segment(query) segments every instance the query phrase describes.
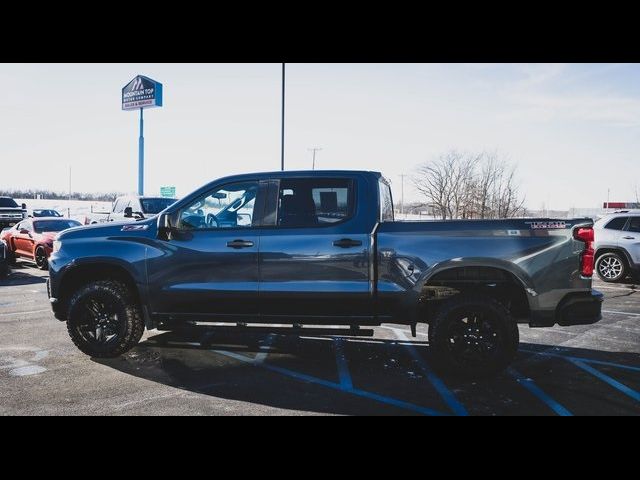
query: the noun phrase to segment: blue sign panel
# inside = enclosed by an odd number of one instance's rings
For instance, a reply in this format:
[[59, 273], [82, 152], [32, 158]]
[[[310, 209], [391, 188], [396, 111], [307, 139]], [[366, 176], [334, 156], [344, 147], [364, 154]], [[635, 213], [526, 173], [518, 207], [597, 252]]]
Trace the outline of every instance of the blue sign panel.
[[125, 86], [122, 90], [122, 110], [136, 110], [141, 108], [162, 107], [162, 84], [142, 75], [138, 75]]

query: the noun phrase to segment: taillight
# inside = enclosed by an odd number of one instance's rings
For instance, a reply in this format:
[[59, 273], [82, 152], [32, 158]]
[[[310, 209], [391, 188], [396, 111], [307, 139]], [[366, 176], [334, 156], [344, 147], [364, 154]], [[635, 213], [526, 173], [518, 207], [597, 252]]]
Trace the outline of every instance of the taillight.
[[574, 238], [585, 243], [585, 247], [580, 256], [580, 264], [582, 277], [592, 277], [594, 270], [594, 231], [592, 227], [587, 227], [585, 228], [579, 228], [574, 231]]

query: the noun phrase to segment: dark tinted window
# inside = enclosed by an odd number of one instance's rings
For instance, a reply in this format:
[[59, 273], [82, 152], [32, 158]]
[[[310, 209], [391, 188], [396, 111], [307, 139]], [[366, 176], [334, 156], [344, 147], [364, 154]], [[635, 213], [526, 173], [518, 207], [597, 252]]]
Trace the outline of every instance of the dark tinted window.
[[33, 223], [35, 231], [38, 233], [47, 232], [57, 232], [65, 230], [69, 228], [80, 226], [81, 224], [80, 222], [73, 220], [66, 220], [46, 220], [36, 221]]
[[610, 221], [605, 227], [607, 229], [618, 230], [622, 230], [624, 227], [629, 217], [619, 217]]
[[9, 208], [15, 208], [19, 207], [18, 205], [13, 199], [9, 198], [0, 198], [0, 207]]
[[62, 216], [60, 213], [54, 210], [33, 210], [33, 216], [36, 217], [58, 217]]
[[141, 199], [141, 205], [144, 213], [153, 215], [159, 213], [177, 201], [175, 199], [167, 198], [148, 198], [146, 199]]
[[352, 181], [347, 179], [337, 179], [318, 178], [314, 179], [281, 179], [278, 200], [278, 225], [293, 227], [307, 227], [328, 225], [342, 221], [350, 217], [353, 212], [353, 190]]
[[631, 219], [629, 225], [628, 230], [632, 232], [640, 232], [640, 217], [631, 217]]

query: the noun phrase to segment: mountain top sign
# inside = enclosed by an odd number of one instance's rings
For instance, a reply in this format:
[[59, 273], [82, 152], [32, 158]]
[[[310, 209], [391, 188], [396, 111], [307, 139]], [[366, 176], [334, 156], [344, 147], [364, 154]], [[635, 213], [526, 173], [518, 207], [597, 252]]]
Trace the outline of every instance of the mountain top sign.
[[122, 110], [135, 110], [143, 108], [162, 107], [162, 84], [145, 76], [138, 75], [127, 84], [122, 90]]

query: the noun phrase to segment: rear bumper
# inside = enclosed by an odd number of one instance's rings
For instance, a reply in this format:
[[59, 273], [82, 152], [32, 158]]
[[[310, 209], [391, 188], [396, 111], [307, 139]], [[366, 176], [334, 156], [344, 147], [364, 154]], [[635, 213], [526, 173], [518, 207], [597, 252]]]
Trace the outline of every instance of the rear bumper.
[[577, 292], [566, 295], [559, 304], [555, 310], [532, 312], [529, 324], [532, 327], [551, 327], [557, 324], [561, 326], [586, 325], [592, 324], [598, 322], [602, 317], [601, 309], [604, 295], [595, 289], [588, 292]]

